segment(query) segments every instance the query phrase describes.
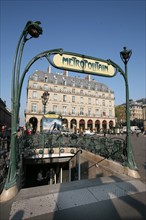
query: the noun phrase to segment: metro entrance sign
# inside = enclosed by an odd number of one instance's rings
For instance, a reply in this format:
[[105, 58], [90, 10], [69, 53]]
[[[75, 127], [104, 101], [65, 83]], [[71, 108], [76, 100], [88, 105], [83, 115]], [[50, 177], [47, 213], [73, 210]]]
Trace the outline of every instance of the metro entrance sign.
[[113, 77], [115, 74], [115, 68], [107, 61], [100, 59], [79, 54], [68, 52], [61, 52], [63, 53], [54, 54], [52, 62], [49, 58], [49, 60], [53, 66], [60, 69], [67, 70], [75, 72], [79, 72], [87, 74], [98, 75], [102, 76]]
[[[23, 30], [21, 34], [17, 45], [15, 54], [14, 58], [14, 62], [12, 72], [12, 95], [11, 99], [12, 103], [11, 116], [11, 141], [10, 146], [11, 150], [9, 156], [10, 160], [7, 177], [4, 188], [3, 192], [1, 194], [1, 201], [5, 201], [10, 199], [15, 196], [18, 191], [21, 184], [20, 183], [22, 167], [22, 161], [23, 155], [19, 147], [17, 139], [18, 138], [17, 134], [18, 130], [17, 130], [20, 107], [20, 102], [22, 87], [26, 73], [28, 72], [33, 63], [40, 59], [44, 57], [48, 60], [51, 65], [59, 69], [68, 70], [75, 72], [79, 72], [87, 74], [104, 76], [105, 77], [113, 77], [118, 71], [123, 77], [125, 82], [126, 92], [126, 119], [127, 125], [126, 146], [127, 160], [124, 166], [128, 166], [132, 171], [137, 169], [133, 156], [131, 144], [130, 118], [129, 105], [129, 90], [128, 83], [127, 64], [132, 53], [132, 50], [127, 50], [124, 46], [124, 50], [119, 53], [125, 65], [125, 72], [115, 63], [111, 60], [104, 60], [96, 58], [73, 53], [69, 52], [64, 52], [62, 48], [50, 50], [45, 51], [38, 54], [30, 60], [26, 66], [21, 75], [21, 64], [23, 51], [25, 44], [29, 39], [33, 38], [37, 38], [43, 31], [40, 26], [41, 22], [37, 21], [36, 22], [28, 21]], [[136, 176], [133, 174], [134, 178]]]

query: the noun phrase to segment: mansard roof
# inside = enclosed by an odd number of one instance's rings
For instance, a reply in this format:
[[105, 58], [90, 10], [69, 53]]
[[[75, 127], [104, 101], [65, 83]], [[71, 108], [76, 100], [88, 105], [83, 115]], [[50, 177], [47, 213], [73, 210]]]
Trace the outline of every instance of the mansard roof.
[[100, 83], [93, 79], [90, 79], [90, 77], [88, 74], [86, 78], [82, 78], [79, 76], [74, 77], [67, 75], [62, 74], [64, 73], [50, 73], [36, 70], [29, 78], [29, 80], [32, 80], [42, 82], [50, 83], [55, 84], [55, 81], [57, 81], [56, 85], [60, 85], [71, 86], [73, 87], [73, 83], [75, 88], [80, 88], [94, 90], [107, 92], [114, 93], [108, 86], [102, 83]]

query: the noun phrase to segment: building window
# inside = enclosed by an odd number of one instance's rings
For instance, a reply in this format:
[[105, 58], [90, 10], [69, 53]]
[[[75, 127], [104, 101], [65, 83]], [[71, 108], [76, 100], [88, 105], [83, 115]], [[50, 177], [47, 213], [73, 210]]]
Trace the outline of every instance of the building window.
[[105, 100], [102, 100], [102, 105], [105, 106]]
[[57, 105], [53, 105], [53, 112], [57, 113]]
[[72, 86], [75, 87], [75, 81], [73, 79], [72, 84]]
[[63, 79], [63, 85], [66, 85], [66, 81], [67, 80]]
[[112, 102], [110, 100], [109, 102], [109, 107], [113, 106], [112, 105]]
[[91, 116], [91, 108], [88, 108], [88, 116]]
[[33, 103], [31, 107], [31, 112], [36, 113], [37, 111], [37, 104], [35, 104]]
[[112, 114], [112, 110], [109, 110], [109, 116], [112, 117], [113, 115]]
[[80, 94], [83, 94], [83, 90], [80, 90]]
[[76, 112], [76, 108], [74, 107], [72, 107], [72, 113], [74, 116]]
[[44, 90], [48, 90], [48, 85], [46, 83], [44, 86]]
[[67, 100], [67, 96], [65, 95], [63, 95], [63, 102], [66, 102]]
[[33, 91], [32, 96], [32, 98], [36, 99], [37, 97], [37, 92], [35, 91]]
[[104, 110], [103, 112], [103, 116], [106, 116], [106, 112]]
[[97, 105], [99, 105], [99, 100], [97, 98], [95, 101], [96, 106]]
[[63, 106], [63, 114], [66, 115], [67, 113], [67, 107], [65, 106]]
[[58, 87], [56, 86], [54, 86], [54, 91], [57, 91], [58, 89]]
[[72, 89], [72, 93], [75, 94], [75, 89]]
[[95, 86], [95, 90], [97, 91], [98, 90], [98, 86], [96, 84]]
[[80, 97], [80, 102], [82, 105], [84, 101], [83, 97]]
[[88, 98], [88, 104], [91, 104], [91, 98]]
[[48, 78], [49, 77], [45, 76], [45, 82], [48, 82]]
[[33, 78], [36, 82], [38, 80], [38, 76], [36, 75], [34, 75]]
[[67, 88], [65, 86], [64, 88], [64, 92], [67, 92]]
[[55, 102], [56, 100], [57, 102], [57, 94], [54, 94], [53, 98]]
[[84, 108], [80, 108], [80, 115], [84, 115]]
[[35, 82], [33, 85], [33, 88], [37, 88], [38, 86], [37, 82], [36, 84]]
[[96, 109], [95, 111], [96, 117], [99, 117], [99, 109]]
[[57, 84], [57, 78], [55, 78], [55, 84]]
[[75, 96], [72, 96], [72, 102], [75, 102]]

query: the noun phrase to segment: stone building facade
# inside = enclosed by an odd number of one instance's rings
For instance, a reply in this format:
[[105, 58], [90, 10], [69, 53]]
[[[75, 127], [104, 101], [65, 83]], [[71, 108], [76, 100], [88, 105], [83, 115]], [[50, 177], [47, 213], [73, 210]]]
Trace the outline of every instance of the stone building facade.
[[[142, 131], [145, 130], [146, 130], [146, 111], [145, 113], [146, 106], [145, 108], [146, 104], [146, 100], [145, 98], [141, 98], [143, 99], [135, 100], [135, 101], [131, 99], [132, 100], [129, 100], [130, 111], [130, 115], [131, 127], [132, 125], [136, 126], [135, 125], [139, 127]], [[126, 103], [123, 103], [125, 104], [121, 104], [124, 106], [126, 106]]]
[[49, 99], [46, 105], [46, 112], [54, 112], [62, 115], [62, 123], [63, 127], [69, 130], [73, 130], [74, 129], [78, 131], [88, 130], [95, 131], [100, 131], [100, 129], [109, 129], [115, 126], [115, 113], [114, 92], [104, 84], [98, 82], [90, 78], [90, 75], [88, 75], [84, 78], [79, 77], [73, 77], [69, 75], [67, 71], [65, 71], [62, 73], [51, 73], [51, 71], [46, 72], [40, 71], [35, 71], [29, 78], [28, 82], [27, 91], [27, 107], [25, 113], [26, 123], [34, 124], [35, 130], [40, 131], [42, 122], [42, 118], [44, 113], [44, 108], [41, 97], [45, 91], [49, 91]]
[[131, 101], [130, 104], [130, 120], [132, 121], [136, 119], [141, 120], [139, 119], [143, 119], [142, 106], [142, 104], [135, 101]]
[[5, 127], [10, 128], [11, 126], [11, 113], [7, 107], [6, 104], [7, 103], [0, 98], [0, 131], [4, 125]]

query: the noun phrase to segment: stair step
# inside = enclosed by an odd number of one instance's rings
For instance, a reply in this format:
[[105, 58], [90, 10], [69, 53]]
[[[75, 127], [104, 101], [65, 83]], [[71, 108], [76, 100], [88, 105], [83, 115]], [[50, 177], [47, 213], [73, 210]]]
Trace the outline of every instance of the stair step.
[[57, 211], [61, 211], [65, 209], [74, 208], [78, 206], [93, 204], [101, 201], [113, 199], [146, 191], [146, 187], [144, 183], [137, 179], [132, 178], [125, 175], [117, 175], [119, 176], [102, 177], [95, 179], [75, 181], [70, 183], [66, 183], [37, 187], [25, 189], [22, 189], [16, 197], [12, 205], [10, 215], [10, 219], [13, 219], [13, 216], [20, 210], [24, 210], [24, 214], [23, 219], [32, 219], [30, 218], [40, 215], [45, 215]]

